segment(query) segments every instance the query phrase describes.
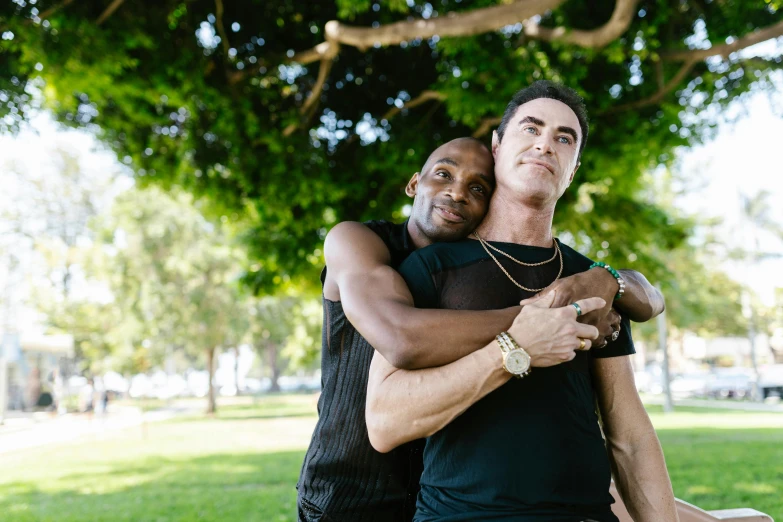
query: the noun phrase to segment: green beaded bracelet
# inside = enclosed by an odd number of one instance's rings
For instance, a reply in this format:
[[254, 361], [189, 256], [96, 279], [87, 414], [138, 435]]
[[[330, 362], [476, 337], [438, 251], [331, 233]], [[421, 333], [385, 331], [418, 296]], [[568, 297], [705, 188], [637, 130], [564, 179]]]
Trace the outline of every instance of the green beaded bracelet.
[[625, 287], [625, 282], [618, 271], [606, 263], [600, 262], [594, 262], [588, 269], [592, 269], [597, 267], [606, 269], [617, 281], [619, 286], [619, 290], [614, 298], [615, 300], [619, 299], [624, 295]]

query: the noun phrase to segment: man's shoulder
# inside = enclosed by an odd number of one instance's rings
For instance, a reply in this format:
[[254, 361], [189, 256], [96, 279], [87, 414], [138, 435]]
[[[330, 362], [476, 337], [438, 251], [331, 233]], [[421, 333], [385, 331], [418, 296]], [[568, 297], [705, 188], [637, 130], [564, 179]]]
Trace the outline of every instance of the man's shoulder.
[[438, 242], [417, 250], [406, 261], [407, 264], [414, 263], [422, 264], [428, 268], [430, 272], [434, 273], [470, 262], [480, 254], [480, 250], [478, 242], [470, 239], [464, 239], [451, 242]]
[[398, 234], [405, 229], [405, 223], [396, 223], [386, 220], [369, 220], [361, 223], [381, 237], [385, 237], [394, 234]]
[[565, 264], [570, 267], [573, 273], [587, 271], [594, 262], [592, 259], [582, 254], [570, 246], [562, 242], [558, 238], [558, 243], [563, 254]]

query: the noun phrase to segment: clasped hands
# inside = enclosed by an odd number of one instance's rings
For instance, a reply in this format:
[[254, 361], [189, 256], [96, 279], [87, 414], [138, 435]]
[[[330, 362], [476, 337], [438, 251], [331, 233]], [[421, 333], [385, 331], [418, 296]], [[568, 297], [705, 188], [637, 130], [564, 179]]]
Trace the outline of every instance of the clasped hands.
[[[530, 354], [532, 367], [548, 367], [572, 360], [580, 349], [601, 348], [619, 335], [621, 316], [610, 306], [617, 289], [613, 281], [606, 278], [605, 270], [590, 270], [557, 281], [539, 294], [520, 303], [523, 307], [507, 332]], [[577, 303], [579, 307], [573, 307], [571, 303]], [[577, 308], [582, 310], [579, 315]]]

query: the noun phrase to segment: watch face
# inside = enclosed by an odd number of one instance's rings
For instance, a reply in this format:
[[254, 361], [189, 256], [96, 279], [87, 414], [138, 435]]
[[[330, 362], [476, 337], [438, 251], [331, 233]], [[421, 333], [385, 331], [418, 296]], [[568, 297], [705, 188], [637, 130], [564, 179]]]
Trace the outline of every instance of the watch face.
[[521, 350], [515, 349], [508, 353], [505, 359], [505, 367], [508, 372], [516, 375], [520, 375], [528, 370], [530, 365], [530, 359], [528, 355]]

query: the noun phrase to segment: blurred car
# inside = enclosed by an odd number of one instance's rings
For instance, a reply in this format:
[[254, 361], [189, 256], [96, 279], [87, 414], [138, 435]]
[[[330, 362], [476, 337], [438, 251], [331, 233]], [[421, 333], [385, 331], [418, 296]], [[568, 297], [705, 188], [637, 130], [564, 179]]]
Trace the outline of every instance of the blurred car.
[[703, 372], [698, 373], [687, 373], [674, 376], [670, 384], [670, 389], [673, 397], [681, 398], [705, 397], [708, 395], [710, 374]]
[[656, 375], [652, 372], [648, 370], [643, 370], [641, 371], [635, 371], [634, 376], [635, 384], [638, 392], [642, 393], [659, 394], [663, 393], [663, 387], [660, 375]]
[[778, 364], [765, 367], [760, 371], [759, 380], [759, 388], [762, 398], [764, 399], [777, 397], [778, 399], [783, 397], [783, 364]]
[[727, 398], [746, 398], [752, 395], [754, 380], [752, 373], [748, 370], [743, 368], [716, 368], [712, 373], [707, 383], [706, 395], [710, 397], [722, 399]]

